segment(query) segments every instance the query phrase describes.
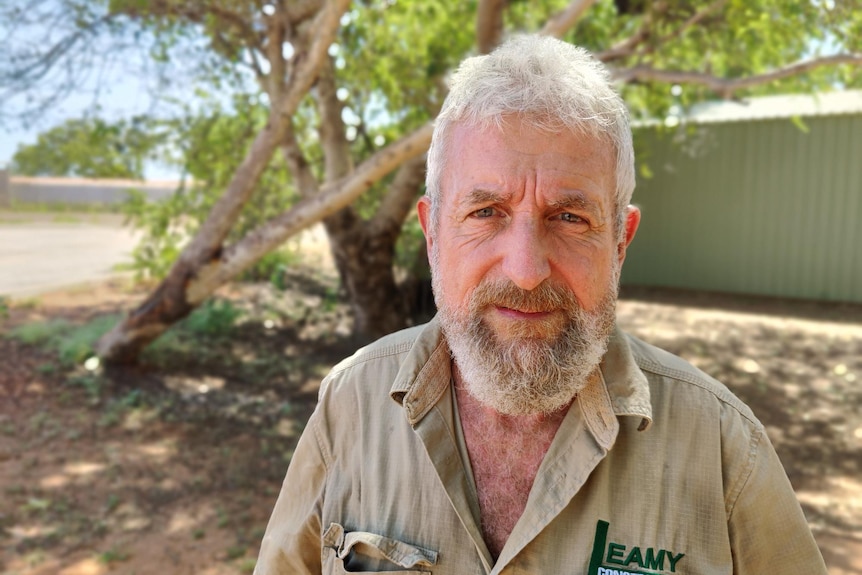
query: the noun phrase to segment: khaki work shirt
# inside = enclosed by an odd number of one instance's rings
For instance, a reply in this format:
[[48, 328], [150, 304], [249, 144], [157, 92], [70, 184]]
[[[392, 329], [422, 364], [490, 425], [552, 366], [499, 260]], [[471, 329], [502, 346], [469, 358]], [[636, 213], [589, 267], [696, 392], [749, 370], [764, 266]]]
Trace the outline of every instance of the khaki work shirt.
[[759, 421], [726, 387], [675, 356], [616, 331], [597, 377], [579, 394], [566, 415], [540, 467], [524, 511], [495, 563], [481, 535], [479, 506], [453, 398], [450, 353], [436, 321], [429, 324], [387, 336], [337, 365], [323, 382], [318, 405], [299, 441], [264, 537], [255, 573], [261, 575], [333, 574], [350, 572], [455, 575], [475, 574], [702, 575], [826, 574], [825, 566], [782, 467]]

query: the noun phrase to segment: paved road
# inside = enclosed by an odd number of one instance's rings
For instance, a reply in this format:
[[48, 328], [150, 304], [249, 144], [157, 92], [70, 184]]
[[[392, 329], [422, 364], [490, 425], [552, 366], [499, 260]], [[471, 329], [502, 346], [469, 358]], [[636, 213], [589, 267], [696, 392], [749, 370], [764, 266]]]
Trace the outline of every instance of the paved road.
[[23, 218], [0, 218], [0, 295], [16, 298], [30, 297], [46, 292], [108, 278], [116, 274], [115, 265], [130, 261], [130, 254], [137, 241], [130, 230], [121, 226], [119, 218], [102, 216], [93, 221], [91, 217], [79, 223], [70, 221], [73, 217], [53, 218], [67, 222], [57, 222], [45, 217]]

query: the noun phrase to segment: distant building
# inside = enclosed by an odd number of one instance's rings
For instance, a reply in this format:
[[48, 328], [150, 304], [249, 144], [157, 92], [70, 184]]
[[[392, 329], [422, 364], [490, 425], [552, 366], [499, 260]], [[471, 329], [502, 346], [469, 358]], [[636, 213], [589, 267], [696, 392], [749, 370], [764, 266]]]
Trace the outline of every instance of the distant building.
[[639, 164], [646, 163], [653, 176], [639, 178], [634, 201], [644, 212], [641, 227], [628, 255], [622, 278], [624, 285], [654, 286], [823, 300], [862, 302], [862, 91], [848, 91], [809, 96], [781, 96], [754, 98], [741, 103], [723, 102], [698, 105], [671, 130], [654, 125], [643, 125], [635, 129]]
[[7, 170], [0, 170], [0, 206], [8, 206], [15, 202], [38, 204], [60, 203], [65, 204], [117, 204], [123, 202], [131, 189], [142, 191], [148, 198], [155, 201], [167, 198], [178, 188], [179, 181], [145, 181], [114, 179], [27, 177], [10, 175]]

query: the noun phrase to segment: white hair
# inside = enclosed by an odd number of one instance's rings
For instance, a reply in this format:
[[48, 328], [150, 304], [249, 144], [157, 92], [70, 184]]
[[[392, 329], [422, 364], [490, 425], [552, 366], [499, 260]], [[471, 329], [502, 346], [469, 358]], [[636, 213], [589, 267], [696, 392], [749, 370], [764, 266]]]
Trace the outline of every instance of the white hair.
[[611, 84], [608, 70], [586, 50], [550, 37], [521, 35], [511, 39], [489, 54], [466, 59], [452, 75], [449, 93], [437, 118], [427, 161], [426, 190], [432, 206], [432, 221], [436, 225], [439, 207], [441, 180], [449, 150], [453, 124], [463, 124], [486, 128], [492, 124], [500, 127], [504, 116], [515, 115], [523, 122], [532, 127], [553, 132], [568, 130], [605, 140], [612, 145], [616, 153], [616, 218], [617, 233], [622, 234], [624, 214], [635, 187], [634, 152], [627, 110], [624, 103]]

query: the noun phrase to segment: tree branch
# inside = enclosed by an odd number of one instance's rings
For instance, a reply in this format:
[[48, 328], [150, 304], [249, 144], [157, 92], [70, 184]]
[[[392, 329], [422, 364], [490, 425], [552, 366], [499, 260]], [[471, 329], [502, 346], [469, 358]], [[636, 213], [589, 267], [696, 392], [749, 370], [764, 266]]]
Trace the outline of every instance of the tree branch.
[[286, 129], [281, 148], [282, 154], [288, 166], [293, 177], [294, 182], [301, 197], [305, 198], [313, 196], [317, 194], [319, 190], [319, 185], [301, 148], [297, 140], [293, 126], [291, 122]]
[[[351, 172], [353, 163], [349, 142], [346, 137], [346, 128], [342, 118], [343, 104], [338, 100], [334, 66], [331, 58], [327, 57], [319, 72], [314, 94], [320, 117], [318, 128], [319, 140], [324, 156], [324, 183], [339, 181]], [[331, 239], [336, 236], [342, 236], [349, 233], [360, 218], [352, 206], [346, 206], [326, 218], [324, 224]]]
[[186, 289], [186, 301], [193, 306], [200, 304], [220, 286], [239, 274], [268, 252], [283, 243], [286, 239], [328, 216], [349, 205], [377, 181], [406, 161], [425, 152], [430, 142], [434, 124], [429, 123], [373, 155], [342, 181], [328, 183], [322, 187], [320, 194], [300, 201], [289, 210], [260, 227], [223, 252], [220, 258], [213, 260], [201, 269], [195, 277], [190, 279]]
[[[605, 63], [633, 55], [641, 44], [650, 37], [650, 27], [653, 21], [652, 16], [653, 12], [649, 11], [644, 17], [644, 22], [637, 32], [629, 38], [596, 55], [597, 59]], [[653, 43], [647, 50], [637, 53], [641, 56], [653, 51], [658, 47], [665, 45], [672, 40], [681, 36], [687, 30], [700, 23], [708, 16], [721, 8], [726, 4], [728, 0], [716, 0], [691, 16], [676, 29]]]
[[401, 165], [387, 193], [382, 199], [377, 211], [371, 221], [369, 227], [376, 230], [390, 230], [397, 233], [412, 210], [425, 176], [425, 154], [417, 156]]
[[333, 0], [317, 15], [315, 26], [318, 34], [309, 49], [296, 56], [298, 62], [291, 82], [281, 101], [273, 102], [271, 112], [266, 126], [255, 139], [248, 153], [236, 171], [224, 194], [220, 197], [199, 231], [183, 251], [175, 264], [176, 269], [184, 269], [193, 262], [205, 261], [212, 258], [223, 242], [269, 162], [275, 149], [282, 141], [289, 121], [297, 109], [302, 98], [312, 86], [319, 69], [326, 59], [329, 45], [334, 41], [341, 17], [350, 0]]
[[264, 16], [266, 27], [266, 42], [262, 49], [270, 65], [269, 77], [264, 79], [262, 69], [257, 73], [261, 79], [261, 84], [265, 86], [271, 102], [276, 102], [280, 100], [286, 76], [287, 64], [283, 54], [283, 45], [285, 38], [285, 29], [282, 23], [283, 19], [279, 13], [283, 9], [278, 3], [276, 9], [276, 13], [272, 16]]
[[695, 84], [704, 86], [712, 90], [725, 99], [729, 99], [736, 91], [758, 85], [764, 84], [803, 73], [823, 66], [845, 64], [862, 64], [862, 53], [841, 54], [801, 61], [763, 74], [742, 78], [725, 79], [704, 73], [666, 70], [659, 70], [649, 67], [641, 66], [615, 71], [614, 75], [616, 79], [626, 83], [650, 81], [683, 84]]
[[691, 16], [678, 28], [660, 39], [658, 44], [662, 44], [680, 36], [688, 29], [702, 22], [706, 17], [722, 8], [727, 2], [727, 0], [716, 0]]
[[638, 46], [650, 37], [650, 21], [648, 16], [645, 16], [642, 24], [638, 30], [630, 37], [595, 55], [598, 60], [606, 63], [632, 55]]
[[568, 6], [550, 18], [545, 24], [540, 33], [558, 38], [560, 38], [577, 23], [586, 11], [594, 4], [596, 0], [572, 0]]
[[41, 80], [54, 68], [58, 61], [72, 52], [74, 47], [86, 37], [94, 35], [99, 27], [110, 23], [114, 16], [110, 14], [98, 19], [62, 38], [49, 48], [46, 54], [39, 56], [30, 63], [20, 68], [13, 69], [11, 73], [3, 75], [0, 79], [5, 84], [17, 85], [16, 89], [21, 89], [35, 84]]
[[142, 9], [135, 6], [126, 6], [117, 11], [132, 18], [144, 18], [150, 15], [180, 17], [191, 23], [201, 24], [205, 22], [207, 15], [213, 15], [223, 23], [234, 27], [238, 30], [241, 37], [254, 36], [255, 32], [248, 24], [249, 19], [214, 2], [178, 2], [171, 0], [151, 0], [148, 4], [144, 2]]
[[279, 4], [284, 4], [283, 8], [286, 16], [292, 23], [297, 24], [312, 17], [315, 13], [319, 11], [323, 0], [291, 0], [288, 2]]
[[342, 118], [343, 106], [337, 96], [337, 90], [334, 67], [331, 58], [327, 57], [320, 67], [314, 94], [320, 116], [320, 122], [318, 130], [320, 144], [324, 152], [325, 164], [324, 182], [340, 180], [352, 170], [352, 161], [350, 145], [345, 135], [345, 125]]
[[506, 0], [480, 0], [477, 7], [476, 30], [476, 35], [477, 47], [480, 54], [486, 54], [493, 50], [500, 42], [503, 32], [504, 24], [503, 17]]
[[289, 88], [281, 103], [272, 103], [278, 108], [276, 112], [291, 117], [298, 107], [301, 100], [310, 89], [317, 77], [319, 70], [328, 60], [328, 49], [335, 40], [341, 19], [351, 0], [329, 0], [325, 7], [315, 19], [315, 23], [310, 27], [315, 31], [312, 44], [306, 51], [296, 47], [297, 51], [294, 55], [295, 66], [291, 75]]

